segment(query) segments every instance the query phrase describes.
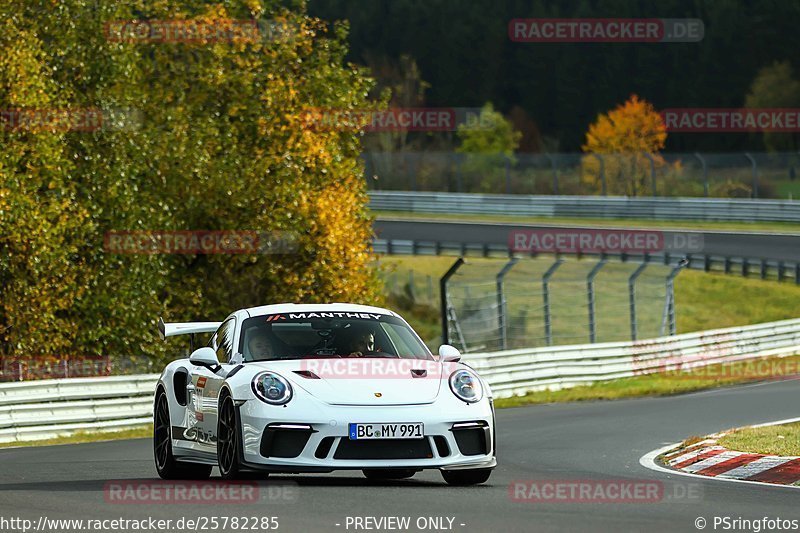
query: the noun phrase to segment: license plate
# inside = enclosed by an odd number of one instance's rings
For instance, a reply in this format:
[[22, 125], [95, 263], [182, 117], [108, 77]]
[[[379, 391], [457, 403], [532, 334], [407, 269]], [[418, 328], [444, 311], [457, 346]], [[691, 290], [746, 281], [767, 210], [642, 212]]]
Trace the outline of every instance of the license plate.
[[354, 440], [377, 439], [419, 439], [424, 437], [424, 423], [349, 423], [349, 439]]

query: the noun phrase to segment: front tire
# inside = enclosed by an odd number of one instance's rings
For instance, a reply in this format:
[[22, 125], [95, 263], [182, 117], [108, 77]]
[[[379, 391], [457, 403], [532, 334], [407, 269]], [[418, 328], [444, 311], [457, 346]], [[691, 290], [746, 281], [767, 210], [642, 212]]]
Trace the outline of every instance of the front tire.
[[212, 467], [208, 465], [178, 462], [174, 456], [172, 446], [171, 426], [169, 412], [168, 400], [165, 391], [161, 389], [155, 402], [154, 415], [154, 426], [153, 439], [154, 459], [157, 472], [162, 479], [171, 480], [204, 480], [210, 477]]
[[240, 432], [236, 418], [236, 412], [234, 402], [230, 395], [226, 395], [223, 399], [219, 410], [217, 434], [217, 453], [218, 465], [220, 472], [222, 478], [228, 480], [241, 479], [243, 475], [239, 458], [239, 452]]
[[443, 478], [448, 485], [461, 486], [465, 486], [474, 485], [486, 482], [490, 477], [492, 470], [490, 469], [473, 469], [469, 470], [454, 470], [450, 471], [444, 470], [441, 471]]
[[415, 475], [416, 471], [412, 469], [372, 469], [366, 470], [362, 470], [362, 472], [365, 477], [370, 480], [394, 480], [411, 478]]

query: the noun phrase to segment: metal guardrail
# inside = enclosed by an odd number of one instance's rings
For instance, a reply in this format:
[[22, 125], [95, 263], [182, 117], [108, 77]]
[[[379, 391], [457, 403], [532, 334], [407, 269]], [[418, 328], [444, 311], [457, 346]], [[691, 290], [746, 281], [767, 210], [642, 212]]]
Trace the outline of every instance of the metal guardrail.
[[691, 333], [632, 342], [607, 343], [513, 350], [481, 354], [466, 354], [463, 360], [474, 367], [489, 382], [496, 398], [504, 398], [544, 389], [554, 390], [608, 380], [647, 374], [700, 368], [712, 364], [770, 357], [783, 357], [800, 354], [800, 318], [785, 321]]
[[120, 430], [143, 425], [151, 422], [153, 397], [158, 374], [146, 374], [92, 378], [74, 378], [6, 383], [0, 385], [0, 442], [10, 442], [50, 438], [79, 431]]
[[370, 191], [370, 208], [374, 210], [420, 213], [479, 214], [509, 215], [539, 217], [622, 219], [687, 220], [753, 222], [785, 222], [800, 223], [800, 201], [698, 198], [648, 198], [642, 197], [517, 195], [430, 192]]
[[[639, 341], [539, 348], [465, 355], [463, 359], [488, 380], [497, 399], [543, 389], [557, 389], [613, 379], [670, 370], [701, 367], [711, 364], [769, 357], [783, 357], [800, 354], [800, 318], [784, 321], [686, 334]], [[0, 384], [0, 441], [4, 443], [48, 438], [80, 431], [116, 430], [145, 425], [151, 422], [153, 397], [157, 374], [93, 378], [78, 378], [21, 382]]]

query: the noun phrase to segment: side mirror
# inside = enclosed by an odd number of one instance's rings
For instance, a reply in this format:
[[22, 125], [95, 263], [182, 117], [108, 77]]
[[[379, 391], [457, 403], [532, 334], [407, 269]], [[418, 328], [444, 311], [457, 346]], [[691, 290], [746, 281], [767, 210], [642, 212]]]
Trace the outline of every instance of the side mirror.
[[438, 351], [441, 362], [457, 362], [461, 360], [461, 355], [458, 349], [450, 345], [445, 344], [440, 346]]
[[195, 365], [209, 368], [213, 368], [220, 365], [215, 352], [211, 347], [201, 347], [194, 351], [189, 358], [189, 362]]

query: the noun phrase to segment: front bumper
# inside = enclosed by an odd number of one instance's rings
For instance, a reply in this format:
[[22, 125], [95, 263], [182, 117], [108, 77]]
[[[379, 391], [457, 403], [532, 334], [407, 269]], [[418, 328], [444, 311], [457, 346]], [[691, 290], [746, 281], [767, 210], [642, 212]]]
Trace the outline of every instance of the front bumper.
[[[461, 469], [494, 468], [496, 464], [494, 445], [494, 424], [492, 409], [488, 400], [468, 405], [455, 399], [422, 405], [392, 406], [353, 406], [329, 405], [313, 400], [313, 410], [301, 405], [278, 407], [266, 405], [258, 400], [250, 400], [239, 403], [240, 426], [242, 430], [242, 465], [250, 469], [277, 472], [328, 472], [336, 470], [380, 468], [457, 470]], [[348, 437], [348, 423], [411, 423], [424, 422], [424, 438], [412, 443], [408, 441], [350, 441]], [[281, 431], [283, 436], [295, 432], [277, 444], [276, 431]]]

